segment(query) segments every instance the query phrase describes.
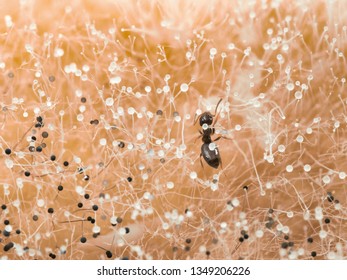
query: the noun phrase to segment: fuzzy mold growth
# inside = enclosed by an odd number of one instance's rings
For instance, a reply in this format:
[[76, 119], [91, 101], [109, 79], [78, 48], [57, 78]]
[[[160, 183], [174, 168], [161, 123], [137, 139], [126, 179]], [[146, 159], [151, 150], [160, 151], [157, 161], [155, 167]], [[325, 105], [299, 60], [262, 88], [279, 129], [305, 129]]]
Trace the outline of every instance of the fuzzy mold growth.
[[[343, 1], [191, 1], [78, 1], [0, 1], [0, 259], [347, 259], [347, 217], [346, 180], [347, 120], [346, 104], [347, 2]], [[211, 120], [200, 122], [202, 114], [210, 112]]]

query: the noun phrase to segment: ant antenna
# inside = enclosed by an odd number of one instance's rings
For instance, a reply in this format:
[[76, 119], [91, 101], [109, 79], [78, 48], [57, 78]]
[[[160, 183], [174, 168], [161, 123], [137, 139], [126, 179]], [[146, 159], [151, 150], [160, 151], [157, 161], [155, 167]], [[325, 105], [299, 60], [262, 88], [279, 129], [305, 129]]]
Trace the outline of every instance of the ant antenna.
[[217, 115], [217, 110], [220, 104], [223, 99], [221, 98], [218, 102], [215, 109], [215, 114], [212, 116], [215, 117], [214, 121], [212, 126], [214, 126], [214, 125], [217, 121], [219, 116], [219, 112]]

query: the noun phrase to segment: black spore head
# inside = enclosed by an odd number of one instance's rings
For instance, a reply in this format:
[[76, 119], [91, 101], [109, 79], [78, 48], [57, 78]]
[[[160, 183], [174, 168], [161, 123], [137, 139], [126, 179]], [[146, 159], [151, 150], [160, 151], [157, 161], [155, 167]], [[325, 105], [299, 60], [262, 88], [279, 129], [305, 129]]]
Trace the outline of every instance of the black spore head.
[[106, 254], [107, 258], [112, 258], [113, 255], [111, 251], [106, 251]]

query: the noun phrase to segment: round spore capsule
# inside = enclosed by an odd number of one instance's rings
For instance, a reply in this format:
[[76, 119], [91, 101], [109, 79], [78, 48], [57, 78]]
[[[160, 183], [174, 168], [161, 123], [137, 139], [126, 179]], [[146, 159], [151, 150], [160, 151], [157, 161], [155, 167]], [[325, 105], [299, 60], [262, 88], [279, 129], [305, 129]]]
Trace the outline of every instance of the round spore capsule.
[[49, 256], [50, 258], [55, 259], [56, 257], [56, 255], [52, 253], [50, 253]]
[[99, 198], [103, 198], [104, 199], [105, 198], [105, 194], [104, 193], [100, 193], [99, 196]]
[[331, 192], [328, 192], [327, 195], [327, 199], [329, 202], [333, 202], [334, 201], [334, 197]]
[[81, 237], [80, 240], [81, 243], [86, 243], [87, 240], [86, 237]]
[[10, 150], [12, 149], [7, 148], [6, 150], [5, 148], [5, 153], [6, 155], [10, 155], [12, 151]]
[[90, 123], [92, 125], [98, 125], [99, 124], [99, 120], [97, 119], [93, 119], [95, 120], [91, 120]]
[[5, 252], [9, 251], [10, 249], [14, 247], [14, 243], [13, 242], [9, 242], [9, 243], [5, 245], [3, 249], [4, 249]]

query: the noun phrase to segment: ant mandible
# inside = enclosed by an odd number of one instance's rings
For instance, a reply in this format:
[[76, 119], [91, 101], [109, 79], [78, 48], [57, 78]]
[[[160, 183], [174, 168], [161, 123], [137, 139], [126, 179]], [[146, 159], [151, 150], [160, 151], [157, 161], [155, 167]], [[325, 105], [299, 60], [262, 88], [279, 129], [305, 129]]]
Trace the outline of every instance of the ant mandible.
[[[203, 132], [199, 131], [202, 136], [202, 141], [203, 143], [201, 147], [200, 161], [202, 166], [201, 157], [202, 156], [208, 164], [210, 166], [217, 169], [222, 162], [220, 155], [219, 150], [216, 145], [213, 149], [210, 148], [212, 143], [219, 140], [223, 136], [217, 137], [213, 142], [211, 136], [216, 132], [212, 124], [214, 123], [213, 118], [216, 117], [216, 113], [219, 105], [223, 99], [220, 99], [216, 106], [214, 116], [208, 111], [203, 113], [195, 120], [194, 125], [199, 118], [199, 123], [203, 130]], [[214, 120], [216, 121], [218, 117]]]

